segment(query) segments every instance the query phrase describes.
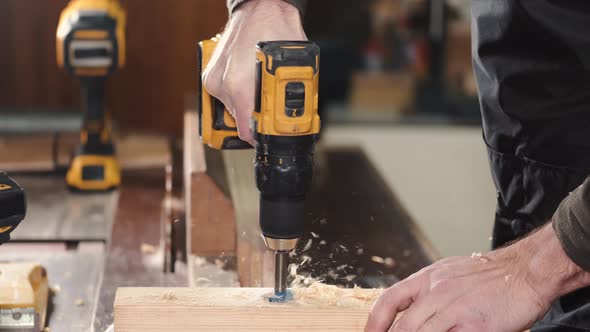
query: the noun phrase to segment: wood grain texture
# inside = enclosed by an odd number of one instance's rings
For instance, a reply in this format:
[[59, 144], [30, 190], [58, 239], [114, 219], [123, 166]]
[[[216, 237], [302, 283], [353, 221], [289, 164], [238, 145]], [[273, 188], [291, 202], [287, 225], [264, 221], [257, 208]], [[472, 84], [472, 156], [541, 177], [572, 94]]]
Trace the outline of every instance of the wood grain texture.
[[316, 288], [294, 289], [294, 300], [281, 304], [267, 302], [267, 296], [273, 292], [270, 288], [118, 288], [115, 301], [115, 328], [116, 332], [187, 331], [261, 331], [265, 330], [286, 331], [362, 331], [366, 322], [371, 304], [380, 295], [380, 290], [370, 289], [343, 289], [324, 285], [320, 292]]

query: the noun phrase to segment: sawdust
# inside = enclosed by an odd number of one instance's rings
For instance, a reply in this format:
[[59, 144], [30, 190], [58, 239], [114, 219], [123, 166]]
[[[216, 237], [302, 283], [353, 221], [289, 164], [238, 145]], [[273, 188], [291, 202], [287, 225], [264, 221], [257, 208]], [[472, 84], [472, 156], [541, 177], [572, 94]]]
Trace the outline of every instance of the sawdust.
[[169, 291], [161, 294], [160, 299], [166, 302], [169, 302], [177, 300], [177, 297], [175, 293], [171, 291]]
[[340, 288], [334, 285], [328, 285], [317, 281], [310, 284], [304, 291], [300, 288], [294, 288], [293, 291], [295, 300], [314, 304], [332, 306], [340, 306], [346, 303], [347, 305], [354, 304], [361, 306], [371, 304], [379, 297], [383, 290], [384, 289], [362, 289], [355, 286], [352, 292], [345, 292], [343, 288]]

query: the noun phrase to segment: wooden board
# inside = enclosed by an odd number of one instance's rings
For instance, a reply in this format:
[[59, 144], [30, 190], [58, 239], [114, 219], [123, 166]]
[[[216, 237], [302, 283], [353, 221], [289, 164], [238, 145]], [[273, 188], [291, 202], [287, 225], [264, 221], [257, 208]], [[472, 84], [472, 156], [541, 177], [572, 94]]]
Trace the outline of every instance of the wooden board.
[[269, 288], [119, 288], [116, 295], [114, 310], [115, 322], [115, 331], [120, 332], [181, 331], [261, 331], [265, 330], [288, 331], [363, 331], [371, 305], [380, 294], [382, 290], [372, 289], [345, 289], [319, 284], [306, 288], [293, 289], [294, 299], [286, 303], [270, 303], [267, 298], [273, 291]]
[[205, 149], [198, 136], [198, 115], [191, 103], [187, 102], [187, 109], [184, 120], [184, 184], [187, 246], [187, 252], [191, 254], [209, 256], [234, 254], [236, 245], [236, 230], [234, 220], [234, 210], [230, 199], [220, 188], [207, 171], [208, 169], [205, 154]]

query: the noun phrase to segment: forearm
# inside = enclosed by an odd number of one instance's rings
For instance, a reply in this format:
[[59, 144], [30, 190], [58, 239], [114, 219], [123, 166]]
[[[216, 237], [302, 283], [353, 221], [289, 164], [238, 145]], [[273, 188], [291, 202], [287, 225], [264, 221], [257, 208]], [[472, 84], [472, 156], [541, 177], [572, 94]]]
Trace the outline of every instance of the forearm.
[[[280, 0], [280, 1], [295, 7], [299, 12], [301, 16], [303, 16], [305, 12], [307, 5], [307, 0]], [[230, 15], [239, 7], [245, 3], [254, 0], [227, 0], [227, 4]], [[277, 1], [275, 0], [262, 0], [265, 1]]]
[[541, 299], [549, 303], [559, 297], [579, 288], [590, 285], [590, 273], [584, 270], [570, 259], [564, 250], [551, 224], [548, 224], [535, 233], [528, 237], [511, 246], [500, 250], [510, 250], [511, 253], [518, 256], [518, 261], [523, 262], [526, 281], [529, 282], [531, 287], [536, 290]]

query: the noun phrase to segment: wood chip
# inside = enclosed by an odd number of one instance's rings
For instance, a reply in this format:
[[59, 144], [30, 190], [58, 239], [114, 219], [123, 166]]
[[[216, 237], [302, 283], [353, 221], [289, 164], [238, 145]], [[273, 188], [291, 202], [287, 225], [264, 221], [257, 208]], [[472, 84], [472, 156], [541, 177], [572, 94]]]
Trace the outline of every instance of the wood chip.
[[178, 299], [177, 298], [174, 292], [170, 291], [168, 292], [166, 292], [161, 295], [161, 299], [167, 302], [173, 301]]
[[309, 239], [305, 246], [304, 247], [301, 252], [304, 252], [310, 249], [312, 245], [312, 239]]
[[142, 243], [140, 248], [142, 253], [145, 254], [154, 254], [156, 251], [156, 247], [150, 244], [146, 243]]
[[379, 256], [372, 256], [371, 259], [373, 262], [381, 264], [384, 264], [385, 261], [384, 258], [383, 258]]

